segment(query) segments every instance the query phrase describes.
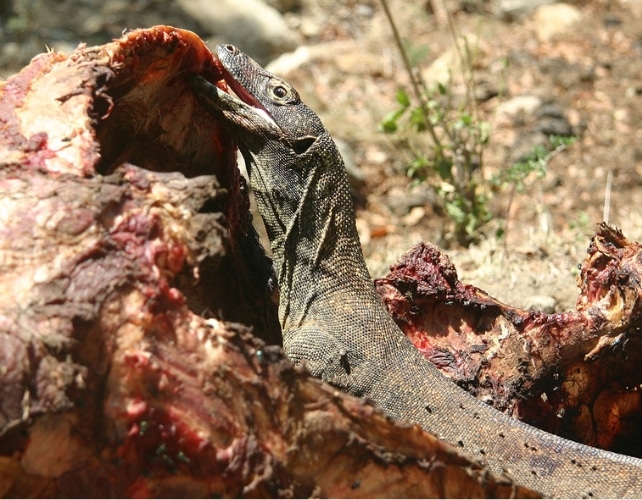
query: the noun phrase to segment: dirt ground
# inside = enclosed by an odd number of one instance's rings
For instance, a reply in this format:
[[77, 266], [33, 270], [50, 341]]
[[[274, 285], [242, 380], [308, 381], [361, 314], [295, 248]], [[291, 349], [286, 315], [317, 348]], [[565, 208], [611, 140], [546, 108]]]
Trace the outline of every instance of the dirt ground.
[[[329, 129], [355, 146], [355, 160], [366, 176], [367, 204], [357, 215], [367, 260], [373, 276], [384, 275], [389, 264], [416, 242], [429, 239], [444, 248], [456, 265], [462, 280], [480, 287], [501, 300], [519, 307], [539, 306], [542, 296], [554, 299], [556, 311], [573, 309], [577, 295], [576, 276], [591, 234], [604, 215], [607, 178], [613, 176], [607, 222], [620, 227], [631, 240], [641, 239], [640, 206], [635, 202], [642, 186], [641, 114], [642, 110], [642, 4], [593, 1], [574, 3], [582, 11], [583, 21], [552, 41], [538, 42], [533, 17], [508, 23], [482, 7], [470, 14], [457, 7], [456, 2], [447, 3], [459, 34], [477, 36], [478, 55], [473, 72], [478, 85], [490, 84], [500, 95], [479, 104], [482, 117], [493, 125], [491, 139], [485, 150], [483, 174], [486, 178], [511, 164], [511, 154], [528, 128], [529, 116], [523, 117], [524, 124], [505, 121], [498, 113], [501, 104], [517, 96], [534, 95], [561, 108], [577, 136], [577, 142], [550, 162], [545, 178], [528, 177], [524, 191], [515, 194], [509, 215], [505, 238], [496, 237], [497, 229], [506, 228], [509, 188], [492, 193], [491, 208], [495, 218], [482, 229], [482, 241], [466, 249], [452, 245], [442, 233], [449, 224], [426, 203], [399, 217], [391, 208], [392, 198], [413, 196], [403, 167], [410, 157], [407, 151], [398, 148], [390, 137], [376, 131], [383, 116], [395, 107], [394, 96], [397, 87], [410, 88], [387, 24], [380, 10], [359, 26], [362, 30], [358, 45], [337, 46], [337, 53], [309, 68], [304, 65], [293, 78], [304, 94], [316, 104]], [[426, 47], [428, 52], [422, 70], [454, 45], [448, 29], [426, 10], [426, 5], [395, 2], [393, 10], [400, 30], [414, 47]], [[454, 83], [454, 92], [463, 93], [463, 88]]]
[[[556, 311], [572, 309], [575, 305], [577, 268], [595, 226], [604, 218], [606, 181], [612, 177], [608, 222], [621, 228], [628, 239], [642, 240], [641, 208], [636, 201], [642, 187], [642, 2], [597, 0], [572, 3], [582, 12], [582, 21], [546, 43], [537, 40], [534, 16], [508, 22], [500, 19], [488, 2], [413, 2], [390, 0], [400, 31], [411, 47], [427, 52], [419, 67], [425, 71], [433, 61], [453, 47], [453, 39], [443, 18], [431, 11], [430, 5], [446, 5], [458, 33], [475, 37], [476, 54], [474, 70], [476, 84], [492, 88], [498, 95], [478, 103], [481, 116], [492, 125], [491, 139], [486, 147], [481, 175], [487, 178], [513, 162], [512, 155], [534, 120], [529, 114], [508, 121], [499, 111], [501, 104], [517, 96], [535, 96], [560, 108], [577, 137], [577, 142], [550, 162], [545, 178], [529, 177], [523, 192], [515, 193], [508, 215], [510, 189], [495, 190], [489, 203], [494, 219], [483, 228], [480, 242], [468, 248], [457, 247], [448, 236], [448, 223], [425, 188], [423, 198], [412, 190], [404, 169], [411, 156], [393, 137], [382, 134], [377, 127], [383, 117], [395, 107], [395, 93], [399, 87], [410, 88], [380, 2], [349, 0], [303, 0], [297, 10], [283, 14], [304, 45], [319, 46], [319, 53], [285, 75], [322, 118], [332, 133], [350, 144], [355, 162], [364, 175], [365, 185], [359, 189], [365, 200], [357, 211], [358, 225], [368, 264], [374, 277], [379, 276], [404, 252], [421, 240], [433, 241], [443, 247], [455, 263], [461, 279], [514, 306], [538, 306], [537, 295], [554, 299]], [[90, 1], [77, 0], [45, 5], [29, 0], [38, 9], [31, 13], [29, 28], [17, 40], [4, 25], [3, 41], [13, 43], [13, 52], [45, 50], [31, 35], [44, 33], [38, 26], [57, 27], [58, 39], [46, 45], [71, 50], [79, 40], [102, 44], [126, 29], [165, 23], [199, 31], [198, 21], [187, 21], [172, 2], [167, 8], [163, 2], [101, 2], [104, 10], [130, 9], [100, 24]], [[405, 211], [394, 208], [398, 201], [418, 196], [419, 202]], [[463, 85], [452, 83], [452, 93], [463, 93]], [[17, 66], [7, 64], [0, 73], [14, 72]], [[499, 229], [507, 229], [503, 237], [496, 236]]]

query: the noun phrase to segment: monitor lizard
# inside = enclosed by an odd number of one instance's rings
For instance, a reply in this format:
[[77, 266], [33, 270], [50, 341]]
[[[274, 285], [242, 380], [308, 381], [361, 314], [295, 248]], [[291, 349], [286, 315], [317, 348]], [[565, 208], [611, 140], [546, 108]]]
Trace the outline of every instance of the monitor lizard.
[[238, 145], [248, 166], [250, 181], [271, 244], [280, 297], [279, 314], [285, 353], [296, 363], [304, 363], [312, 374], [353, 395], [370, 398], [389, 416], [413, 422], [487, 464], [493, 472], [508, 473], [517, 482], [550, 497], [642, 497], [642, 461], [569, 441], [512, 419], [475, 398], [448, 380], [414, 348], [386, 311], [372, 284], [361, 250], [347, 175], [338, 149], [317, 115], [303, 103], [294, 87], [260, 66], [233, 45], [219, 45], [215, 51], [224, 69], [224, 79], [238, 98], [226, 93], [199, 76], [192, 77], [192, 88], [201, 105], [222, 124]]

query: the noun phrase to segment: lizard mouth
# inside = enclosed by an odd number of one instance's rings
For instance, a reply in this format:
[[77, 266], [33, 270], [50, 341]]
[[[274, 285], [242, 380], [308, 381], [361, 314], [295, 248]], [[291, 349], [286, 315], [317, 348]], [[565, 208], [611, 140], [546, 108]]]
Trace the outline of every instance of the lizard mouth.
[[276, 123], [273, 118], [264, 106], [234, 78], [228, 70], [221, 64], [223, 79], [227, 85], [234, 93], [239, 100], [255, 109], [265, 120], [276, 126]]

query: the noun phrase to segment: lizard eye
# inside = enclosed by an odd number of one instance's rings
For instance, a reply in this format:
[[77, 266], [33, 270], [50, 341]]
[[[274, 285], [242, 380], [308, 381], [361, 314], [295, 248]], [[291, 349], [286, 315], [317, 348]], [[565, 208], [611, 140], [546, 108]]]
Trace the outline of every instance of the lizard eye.
[[274, 104], [283, 105], [293, 103], [298, 100], [298, 95], [294, 89], [287, 83], [275, 77], [269, 82], [268, 90]]
[[278, 98], [282, 98], [286, 97], [288, 93], [286, 88], [282, 86], [275, 86], [273, 90], [273, 94]]

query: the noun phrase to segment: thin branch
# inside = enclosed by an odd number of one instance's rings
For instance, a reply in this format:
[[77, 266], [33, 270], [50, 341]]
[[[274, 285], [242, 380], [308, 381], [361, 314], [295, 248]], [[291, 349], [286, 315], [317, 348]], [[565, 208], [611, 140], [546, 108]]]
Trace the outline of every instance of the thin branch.
[[430, 119], [428, 112], [428, 102], [425, 93], [420, 90], [427, 88], [419, 72], [414, 69], [411, 63], [403, 43], [399, 32], [392, 16], [387, 0], [381, 0], [386, 16], [391, 27], [396, 44], [401, 54], [404, 65], [410, 79], [414, 95], [420, 103], [427, 129], [437, 149], [441, 152], [442, 148], [441, 142]]
[[442, 0], [429, 0], [430, 6], [436, 22], [438, 25], [442, 25], [446, 23], [448, 14], [447, 10]]
[[612, 187], [613, 173], [612, 169], [609, 169], [607, 176], [605, 188], [605, 194], [603, 212], [603, 221], [607, 224], [609, 224], [610, 208], [611, 193]]

